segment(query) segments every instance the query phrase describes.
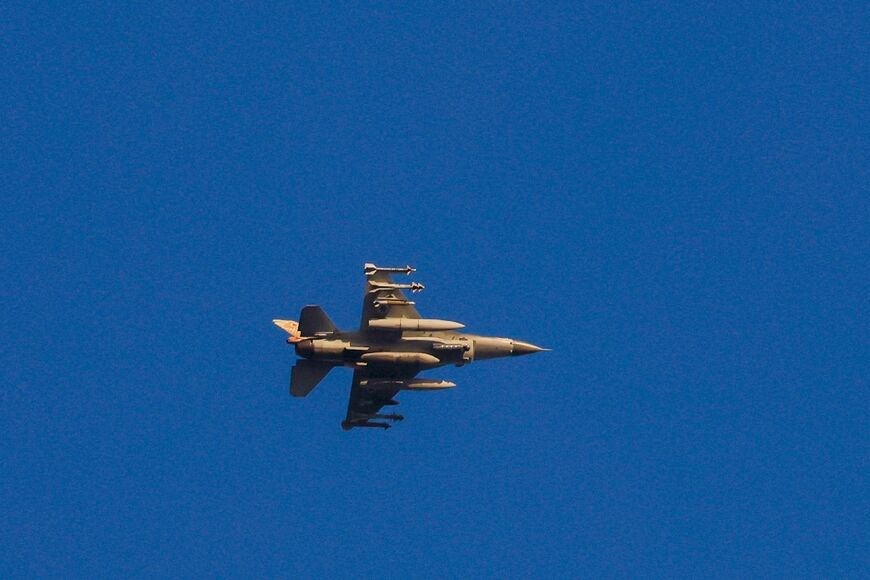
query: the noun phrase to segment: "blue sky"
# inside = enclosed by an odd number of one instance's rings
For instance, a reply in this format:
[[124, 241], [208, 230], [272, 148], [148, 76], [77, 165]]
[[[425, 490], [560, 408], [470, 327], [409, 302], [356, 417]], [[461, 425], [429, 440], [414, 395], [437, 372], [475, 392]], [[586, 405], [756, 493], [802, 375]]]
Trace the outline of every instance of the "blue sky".
[[[0, 574], [4, 577], [853, 577], [866, 573], [868, 558], [868, 212], [867, 6], [802, 3], [503, 3], [299, 3], [290, 8], [257, 3], [84, 3], [6, 4], [0, 10], [3, 210], [0, 214], [0, 285], [4, 338], [0, 353]], [[318, 302], [343, 328], [358, 324], [365, 261], [415, 265], [427, 289], [417, 301], [423, 315], [465, 321], [470, 331], [520, 338], [554, 349], [549, 353], [428, 373], [460, 384], [450, 392], [402, 395], [404, 422], [391, 430], [341, 431], [351, 372], [336, 370], [305, 400], [292, 400], [286, 392], [293, 352], [269, 321]]]

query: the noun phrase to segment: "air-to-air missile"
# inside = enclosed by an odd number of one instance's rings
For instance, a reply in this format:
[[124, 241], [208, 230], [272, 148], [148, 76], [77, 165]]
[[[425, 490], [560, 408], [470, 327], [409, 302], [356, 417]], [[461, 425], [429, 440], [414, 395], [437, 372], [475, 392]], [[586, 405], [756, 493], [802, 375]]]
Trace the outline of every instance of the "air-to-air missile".
[[400, 273], [408, 275], [417, 271], [416, 269], [407, 264], [405, 267], [379, 267], [372, 263], [366, 263], [364, 266], [364, 274], [370, 277], [377, 273]]
[[346, 419], [341, 424], [346, 429], [361, 427], [390, 428], [390, 423], [371, 420], [402, 421], [402, 415], [378, 413], [382, 406], [398, 405], [394, 395], [403, 390], [420, 391], [449, 389], [457, 386], [453, 382], [416, 376], [420, 371], [450, 364], [461, 366], [477, 360], [523, 355], [547, 350], [530, 343], [507, 338], [484, 336], [458, 332], [465, 324], [448, 320], [421, 318], [411, 301], [401, 291], [421, 292], [425, 287], [417, 282], [405, 284], [394, 283], [390, 276], [394, 274], [410, 275], [416, 271], [412, 266], [384, 268], [368, 262], [363, 267], [366, 278], [362, 320], [358, 330], [340, 331], [319, 306], [307, 306], [302, 309], [299, 322], [287, 320], [273, 320], [275, 324], [288, 334], [287, 342], [294, 344], [296, 353], [301, 358], [292, 369], [290, 391], [293, 396], [304, 397], [336, 366], [354, 367], [354, 377]]

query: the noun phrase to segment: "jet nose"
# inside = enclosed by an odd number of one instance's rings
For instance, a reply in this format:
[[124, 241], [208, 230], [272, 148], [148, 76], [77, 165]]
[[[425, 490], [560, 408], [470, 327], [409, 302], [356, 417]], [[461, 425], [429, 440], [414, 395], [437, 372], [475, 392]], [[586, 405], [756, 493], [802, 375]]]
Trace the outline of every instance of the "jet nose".
[[512, 340], [512, 350], [511, 355], [514, 356], [524, 355], [549, 350], [532, 344], [527, 342]]

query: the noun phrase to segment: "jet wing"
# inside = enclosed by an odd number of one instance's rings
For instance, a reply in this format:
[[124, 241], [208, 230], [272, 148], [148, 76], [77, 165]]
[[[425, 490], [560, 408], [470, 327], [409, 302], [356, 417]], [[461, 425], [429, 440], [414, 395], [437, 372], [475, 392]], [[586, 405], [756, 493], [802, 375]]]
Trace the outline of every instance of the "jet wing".
[[398, 404], [393, 399], [400, 389], [377, 387], [368, 387], [365, 383], [382, 378], [391, 380], [412, 378], [416, 373], [407, 373], [402, 376], [394, 376], [386, 377], [372, 376], [365, 368], [357, 368], [354, 373], [346, 417], [341, 426], [346, 430], [356, 427], [377, 427], [385, 429], [390, 427], [389, 423], [378, 421], [372, 419], [382, 419], [396, 421], [404, 419], [401, 415], [393, 414], [383, 414], [379, 411], [385, 406]]
[[[361, 329], [364, 333], [368, 328], [369, 320], [381, 318], [408, 318], [417, 319], [422, 318], [412, 303], [401, 289], [392, 287], [398, 285], [393, 282], [390, 272], [376, 269], [373, 273], [367, 273], [361, 323]], [[377, 268], [370, 264], [366, 264], [371, 267]]]

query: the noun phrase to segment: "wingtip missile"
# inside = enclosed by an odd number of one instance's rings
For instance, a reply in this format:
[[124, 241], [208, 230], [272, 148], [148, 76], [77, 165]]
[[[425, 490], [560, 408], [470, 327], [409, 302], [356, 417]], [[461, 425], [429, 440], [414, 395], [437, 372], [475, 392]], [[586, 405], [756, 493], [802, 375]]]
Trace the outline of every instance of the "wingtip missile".
[[358, 421], [350, 421], [346, 420], [341, 422], [342, 430], [348, 431], [353, 428], [357, 427], [380, 428], [385, 430], [391, 428], [390, 424], [385, 422], [367, 421], [368, 420]]
[[380, 267], [372, 263], [364, 263], [364, 272], [366, 276], [371, 276], [379, 272], [384, 272], [397, 273], [409, 275], [417, 271], [416, 269], [409, 265], [402, 267]]

